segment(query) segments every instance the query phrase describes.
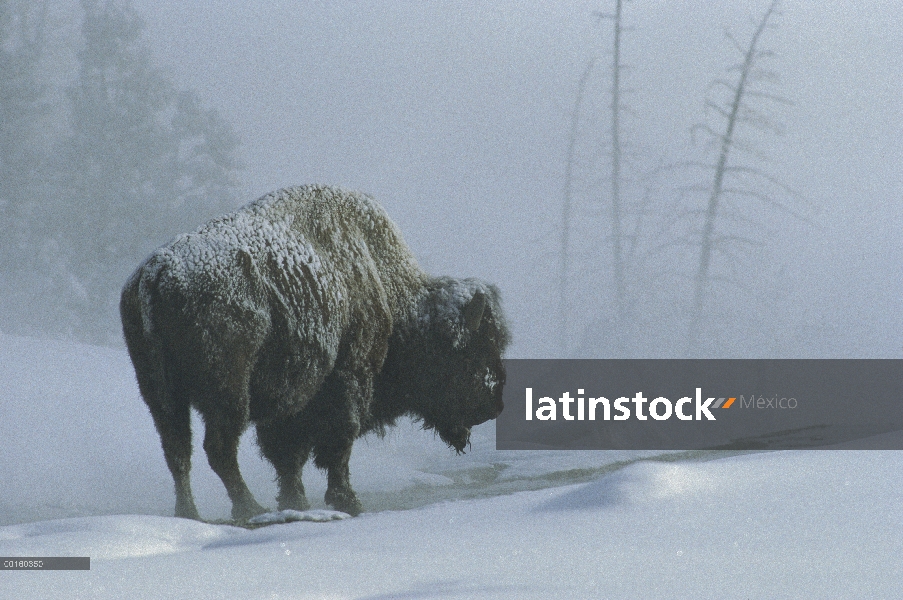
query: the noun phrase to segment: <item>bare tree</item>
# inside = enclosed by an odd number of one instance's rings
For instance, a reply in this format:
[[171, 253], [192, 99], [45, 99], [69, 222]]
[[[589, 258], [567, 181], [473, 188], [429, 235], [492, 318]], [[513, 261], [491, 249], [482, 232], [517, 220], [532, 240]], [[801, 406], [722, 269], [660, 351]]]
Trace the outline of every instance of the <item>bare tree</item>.
[[622, 24], [622, 10], [623, 0], [616, 0], [614, 13], [596, 13], [600, 19], [610, 19], [613, 24], [612, 59], [611, 73], [612, 79], [611, 92], [611, 126], [610, 130], [611, 148], [611, 175], [610, 179], [611, 195], [610, 218], [612, 254], [612, 269], [615, 291], [616, 316], [619, 322], [623, 321], [625, 310], [625, 267], [623, 257], [624, 234], [623, 227], [623, 210], [621, 194], [622, 151], [621, 142], [621, 114], [623, 107], [621, 100], [621, 83], [624, 66], [621, 61], [621, 45], [624, 28]]
[[619, 320], [623, 318], [625, 304], [624, 295], [624, 266], [622, 252], [623, 241], [621, 189], [621, 161], [622, 155], [620, 135], [621, 97], [621, 74], [623, 66], [621, 62], [622, 0], [616, 0], [614, 14], [599, 14], [600, 18], [610, 18], [613, 22], [612, 78], [611, 97], [611, 158], [612, 162], [611, 185], [611, 240], [613, 256], [613, 277], [615, 285], [616, 312]]
[[[613, 283], [614, 320], [615, 330], [605, 334], [613, 339], [618, 347], [627, 305], [625, 246], [628, 236], [625, 232], [625, 207], [622, 198], [622, 166], [623, 154], [621, 136], [621, 115], [625, 107], [622, 102], [622, 73], [625, 67], [621, 60], [622, 33], [626, 30], [622, 23], [622, 10], [623, 0], [616, 0], [613, 13], [594, 12], [594, 16], [600, 21], [612, 21], [614, 32], [611, 49], [611, 86], [606, 90], [607, 98], [606, 105], [612, 113], [605, 142], [599, 145], [607, 148], [605, 154], [610, 161], [611, 172], [608, 181], [610, 193], [607, 224], [608, 233], [606, 244], [611, 244], [611, 275]], [[564, 198], [562, 214], [561, 260], [560, 265], [561, 283], [559, 304], [561, 335], [560, 345], [562, 353], [568, 354], [569, 322], [568, 292], [570, 268], [570, 240], [575, 209], [574, 192], [575, 171], [578, 161], [578, 138], [581, 134], [581, 108], [584, 102], [590, 77], [597, 61], [590, 59], [580, 76], [570, 130], [566, 164]], [[603, 257], [594, 256], [592, 261], [606, 263]], [[598, 169], [598, 165], [591, 165], [590, 170]]]
[[566, 162], [566, 166], [562, 220], [560, 262], [559, 270], [560, 274], [559, 288], [560, 296], [559, 301], [560, 319], [559, 326], [561, 356], [565, 358], [568, 354], [569, 310], [568, 303], [570, 242], [573, 194], [574, 165], [575, 163], [577, 139], [580, 122], [580, 111], [583, 101], [587, 82], [594, 66], [594, 59], [589, 59], [579, 79], [574, 109], [572, 115]]
[[[756, 166], [734, 160], [738, 153], [758, 159], [765, 158], [753, 142], [740, 135], [741, 128], [780, 135], [782, 130], [763, 104], [790, 104], [791, 101], [765, 88], [778, 81], [776, 73], [764, 67], [762, 63], [773, 56], [772, 52], [760, 49], [761, 38], [777, 11], [778, 0], [773, 0], [758, 23], [749, 43], [743, 47], [729, 31], [726, 35], [743, 60], [728, 70], [737, 73], [737, 80], [716, 79], [710, 87], [710, 91], [722, 89], [729, 93], [726, 101], [706, 100], [705, 106], [720, 122], [720, 127], [702, 123], [693, 127], [693, 134], [704, 134], [718, 151], [714, 163], [688, 162], [683, 165], [702, 169], [711, 174], [711, 183], [707, 186], [689, 186], [690, 191], [705, 191], [707, 198], [703, 211], [691, 211], [685, 214], [702, 217], [702, 225], [698, 232], [699, 256], [693, 283], [693, 296], [689, 318], [688, 352], [693, 352], [697, 347], [705, 306], [706, 295], [711, 283], [722, 276], [713, 274], [713, 262], [719, 254], [730, 261], [736, 258], [735, 250], [738, 246], [748, 248], [761, 245], [760, 239], [736, 231], [732, 232], [724, 226], [727, 221], [742, 222], [749, 226], [761, 227], [761, 223], [741, 212], [729, 212], [725, 210], [727, 203], [740, 197], [796, 214], [784, 203], [777, 199], [776, 191], [793, 197], [797, 194]], [[757, 106], [752, 106], [751, 100], [757, 101]]]
[[[659, 330], [682, 328], [688, 312], [690, 333], [683, 352], [695, 353], [712, 282], [724, 279], [741, 286], [744, 270], [743, 262], [756, 254], [750, 251], [769, 237], [768, 222], [778, 210], [803, 217], [793, 209], [800, 196], [767, 172], [763, 165], [768, 155], [759, 148], [760, 137], [783, 133], [772, 109], [791, 103], [771, 89], [779, 78], [766, 64], [774, 53], [761, 49], [761, 40], [777, 12], [778, 0], [773, 0], [761, 18], [753, 22], [753, 35], [743, 46], [729, 31], [726, 35], [740, 56], [739, 62], [728, 69], [728, 76], [714, 80], [706, 93], [705, 105], [709, 121], [692, 127], [693, 136], [705, 136], [711, 160], [684, 161], [666, 166], [660, 164], [643, 174], [637, 168], [637, 156], [624, 148], [623, 116], [630, 113], [625, 101], [623, 49], [623, 0], [616, 0], [612, 13], [596, 13], [597, 18], [613, 23], [610, 71], [606, 75], [605, 106], [582, 107], [597, 97], [586, 90], [592, 67], [588, 64], [579, 81], [569, 140], [562, 217], [560, 315], [562, 352], [566, 354], [570, 330], [569, 287], [574, 268], [570, 246], [577, 220], [576, 186], [580, 154], [581, 112], [606, 114], [603, 137], [606, 167], [602, 178], [598, 164], [588, 166], [596, 175], [590, 185], [593, 196], [607, 196], [599, 187], [608, 187], [607, 201], [601, 204], [606, 212], [604, 252], [610, 252], [610, 279], [596, 276], [596, 281], [610, 281], [611, 309], [596, 312], [586, 329], [593, 341], [584, 349], [622, 357], [644, 351], [632, 341], [644, 327]], [[669, 296], [657, 304], [648, 299], [661, 280], [687, 270], [691, 285], [688, 308], [675, 299], [674, 289], [659, 288]], [[682, 170], [698, 181], [678, 188], [679, 202], [659, 197], [658, 191], [666, 173], [673, 175]], [[592, 258], [609, 269], [609, 261], [599, 252]], [[644, 311], [643, 307], [664, 310], [667, 317]], [[690, 197], [697, 205], [688, 208], [685, 203]], [[671, 351], [681, 353], [676, 345]]]

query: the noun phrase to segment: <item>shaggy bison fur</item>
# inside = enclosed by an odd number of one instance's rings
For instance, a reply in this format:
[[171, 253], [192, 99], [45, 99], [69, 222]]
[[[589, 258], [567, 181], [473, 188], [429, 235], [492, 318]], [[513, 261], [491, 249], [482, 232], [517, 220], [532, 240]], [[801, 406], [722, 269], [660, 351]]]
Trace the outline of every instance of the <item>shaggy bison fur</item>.
[[242, 520], [266, 511], [253, 497], [239, 471], [237, 451], [241, 434], [253, 421], [262, 454], [275, 466], [279, 484], [278, 509], [309, 509], [300, 474], [309, 457], [329, 474], [325, 501], [338, 510], [358, 515], [362, 508], [349, 480], [349, 460], [355, 439], [374, 430], [381, 433], [401, 415], [413, 415], [459, 453], [469, 444], [470, 428], [500, 414], [505, 373], [501, 357], [509, 338], [495, 287], [479, 280], [428, 276], [420, 268], [384, 209], [368, 196], [328, 187], [307, 186], [279, 190], [168, 243], [141, 264], [123, 287], [120, 307], [125, 337], [141, 391], [160, 436], [165, 458], [175, 482], [176, 516], [199, 519], [189, 480], [192, 444], [189, 408], [194, 407], [205, 421], [204, 447], [211, 467], [222, 480], [232, 502], [232, 518]]

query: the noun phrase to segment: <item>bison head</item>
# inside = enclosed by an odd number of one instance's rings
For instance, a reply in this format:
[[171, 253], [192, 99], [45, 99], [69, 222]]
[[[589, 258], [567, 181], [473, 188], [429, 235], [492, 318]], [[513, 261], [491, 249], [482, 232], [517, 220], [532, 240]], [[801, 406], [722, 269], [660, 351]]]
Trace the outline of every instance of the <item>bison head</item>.
[[502, 312], [497, 288], [475, 279], [436, 278], [432, 281], [419, 301], [414, 322], [403, 337], [390, 350], [386, 368], [395, 370], [396, 396], [404, 399], [404, 410], [423, 420], [424, 427], [434, 429], [443, 441], [460, 453], [468, 446], [471, 427], [497, 417], [503, 409], [502, 394], [506, 374], [501, 357], [510, 338]]

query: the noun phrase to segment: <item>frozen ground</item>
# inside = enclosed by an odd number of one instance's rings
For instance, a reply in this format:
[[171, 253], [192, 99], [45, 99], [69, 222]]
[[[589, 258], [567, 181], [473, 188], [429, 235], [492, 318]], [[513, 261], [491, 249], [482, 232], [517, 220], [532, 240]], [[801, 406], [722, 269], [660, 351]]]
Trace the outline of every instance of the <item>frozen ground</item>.
[[[0, 571], [0, 598], [664, 598], [897, 597], [903, 584], [903, 453], [836, 451], [780, 452], [746, 455], [495, 451], [493, 426], [477, 428], [469, 455], [458, 457], [432, 436], [405, 422], [385, 439], [365, 439], [356, 444], [351, 477], [369, 511], [355, 519], [333, 520], [323, 511], [308, 516], [318, 521], [291, 522], [250, 530], [171, 518], [173, 489], [151, 421], [138, 395], [126, 355], [117, 350], [0, 336], [0, 434], [6, 445], [0, 467], [0, 556], [91, 556], [91, 571]], [[193, 474], [199, 510], [208, 519], [226, 518], [230, 506], [221, 485], [197, 452]], [[274, 504], [273, 472], [257, 456], [251, 436], [243, 442], [241, 464], [251, 487], [263, 505]], [[321, 509], [325, 482], [318, 472], [304, 473], [315, 509]]]

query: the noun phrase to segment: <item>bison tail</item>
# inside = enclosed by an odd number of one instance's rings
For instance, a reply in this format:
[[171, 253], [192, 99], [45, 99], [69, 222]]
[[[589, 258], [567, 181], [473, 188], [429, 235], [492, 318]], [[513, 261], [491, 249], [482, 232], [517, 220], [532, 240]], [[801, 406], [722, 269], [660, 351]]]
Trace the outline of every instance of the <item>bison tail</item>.
[[120, 301], [120, 313], [126, 345], [134, 366], [142, 395], [147, 403], [159, 405], [167, 404], [168, 388], [166, 381], [164, 354], [160, 337], [152, 318], [154, 305], [159, 302], [159, 282], [162, 264], [156, 253], [133, 273], [123, 288]]

